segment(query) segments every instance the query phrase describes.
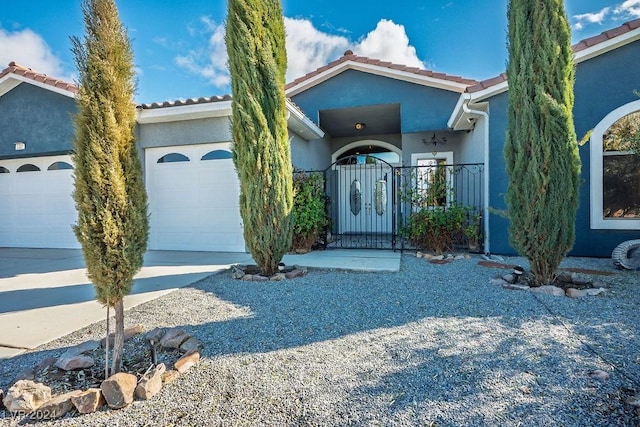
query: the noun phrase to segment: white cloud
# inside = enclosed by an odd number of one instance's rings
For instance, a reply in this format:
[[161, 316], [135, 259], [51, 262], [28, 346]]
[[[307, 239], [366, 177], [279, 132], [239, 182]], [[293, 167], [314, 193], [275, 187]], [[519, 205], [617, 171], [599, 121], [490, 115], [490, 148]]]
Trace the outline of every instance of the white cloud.
[[52, 77], [68, 80], [70, 76], [65, 76], [64, 74], [61, 60], [53, 53], [43, 38], [38, 34], [29, 29], [25, 29], [20, 31], [9, 32], [0, 27], [0, 69], [4, 68], [12, 61], [41, 73], [46, 74]]
[[614, 13], [620, 16], [624, 19], [634, 19], [640, 17], [640, 0], [625, 0], [620, 6], [616, 7]]
[[[285, 81], [290, 82], [340, 57], [348, 48], [358, 55], [392, 62], [404, 65], [424, 68], [424, 64], [418, 57], [415, 48], [410, 43], [404, 27], [384, 19], [378, 22], [376, 28], [357, 41], [353, 41], [344, 36], [325, 33], [315, 28], [310, 20], [284, 17], [288, 65]], [[214, 86], [221, 89], [227, 89], [230, 81], [227, 65], [227, 55], [224, 40], [225, 29], [223, 24], [219, 24], [205, 17], [201, 19], [205, 32], [209, 35], [207, 47], [192, 50], [175, 58], [176, 64], [194, 74], [204, 77]], [[191, 27], [190, 32], [196, 36], [198, 31]]]
[[[208, 43], [206, 47], [188, 51], [185, 55], [180, 55], [175, 58], [176, 64], [195, 74], [199, 75], [205, 78], [214, 86], [220, 88], [226, 87], [230, 84], [230, 79], [227, 68], [227, 57], [226, 48], [224, 40], [225, 30], [224, 24], [219, 24], [207, 17], [200, 18], [205, 27], [205, 32], [210, 35], [208, 39]], [[192, 35], [196, 35], [196, 30], [190, 27], [189, 31]]]
[[610, 7], [606, 7], [597, 12], [581, 14], [573, 16], [573, 18], [576, 22], [574, 24], [574, 29], [579, 30], [583, 28], [585, 24], [595, 23], [600, 24], [603, 22], [608, 15], [611, 9]]
[[345, 36], [337, 36], [324, 33], [315, 28], [309, 20], [301, 19], [285, 18], [286, 40], [288, 67], [286, 77], [287, 82], [289, 82], [327, 64], [329, 62], [336, 59], [348, 49], [351, 43]]
[[359, 55], [392, 62], [395, 63], [415, 67], [424, 68], [425, 64], [418, 58], [415, 47], [411, 45], [403, 25], [395, 24], [393, 21], [382, 19], [378, 23], [375, 29], [366, 35], [353, 49], [354, 53]]

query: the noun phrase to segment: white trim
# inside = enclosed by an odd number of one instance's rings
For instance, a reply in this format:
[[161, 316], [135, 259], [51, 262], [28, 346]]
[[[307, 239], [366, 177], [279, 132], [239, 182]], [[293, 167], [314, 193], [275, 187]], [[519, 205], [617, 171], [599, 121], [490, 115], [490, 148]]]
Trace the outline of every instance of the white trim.
[[198, 104], [156, 108], [138, 110], [137, 118], [137, 122], [141, 124], [154, 123], [159, 123], [188, 120], [217, 117], [231, 116], [231, 101], [220, 101], [218, 102], [211, 102]]
[[402, 158], [402, 152], [399, 148], [394, 145], [384, 141], [376, 140], [359, 140], [348, 144], [334, 152], [332, 155], [332, 163], [335, 163], [342, 154], [354, 148], [361, 146], [370, 145], [379, 147], [384, 148], [395, 153], [399, 155], [399, 161], [401, 164]]
[[290, 100], [286, 98], [287, 117], [288, 127], [292, 130], [308, 140], [320, 139], [324, 137], [325, 133], [314, 123]]
[[77, 96], [74, 92], [55, 86], [12, 73], [9, 73], [0, 79], [0, 96], [2, 96], [17, 86], [22, 83], [27, 83], [74, 99]]
[[[454, 152], [452, 151], [429, 153], [412, 153], [411, 158], [411, 166], [418, 166], [418, 160], [434, 160], [445, 159], [447, 166], [451, 166], [454, 165]], [[446, 205], [448, 206], [452, 203], [451, 196], [452, 196], [451, 191], [454, 187], [454, 178], [453, 169], [450, 167], [445, 168], [446, 174], [447, 187], [446, 196]], [[429, 184], [423, 189], [426, 190]]]
[[640, 27], [618, 36], [599, 43], [575, 53], [574, 59], [576, 64], [577, 64], [603, 54], [640, 39]]
[[310, 78], [309, 78], [286, 90], [287, 97], [292, 97], [329, 79], [349, 69], [404, 81], [430, 87], [461, 93], [471, 85], [450, 80], [436, 78], [396, 69], [356, 61], [348, 60]]
[[624, 105], [611, 112], [600, 121], [593, 130], [590, 141], [590, 221], [591, 229], [606, 229], [635, 230], [640, 229], [640, 219], [603, 219], [603, 135], [613, 124], [621, 118], [629, 114], [640, 111], [640, 100], [638, 100]]

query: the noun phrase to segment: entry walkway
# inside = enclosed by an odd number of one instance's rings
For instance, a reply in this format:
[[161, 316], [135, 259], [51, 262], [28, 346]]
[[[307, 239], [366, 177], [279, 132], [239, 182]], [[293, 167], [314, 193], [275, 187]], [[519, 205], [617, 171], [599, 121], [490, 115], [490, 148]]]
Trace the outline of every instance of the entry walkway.
[[[16, 355], [103, 319], [106, 313], [104, 308], [96, 301], [94, 289], [87, 277], [82, 251], [72, 249], [38, 249], [0, 248], [0, 359]], [[125, 309], [139, 305], [226, 269], [232, 265], [253, 263], [250, 254], [244, 253], [184, 252], [170, 251], [148, 251], [145, 256], [143, 268], [136, 277], [131, 294], [125, 297]], [[313, 268], [331, 268], [376, 271], [398, 271], [400, 263], [400, 254], [386, 251], [346, 250], [312, 252], [302, 255], [286, 255], [283, 261], [289, 265], [295, 264]]]

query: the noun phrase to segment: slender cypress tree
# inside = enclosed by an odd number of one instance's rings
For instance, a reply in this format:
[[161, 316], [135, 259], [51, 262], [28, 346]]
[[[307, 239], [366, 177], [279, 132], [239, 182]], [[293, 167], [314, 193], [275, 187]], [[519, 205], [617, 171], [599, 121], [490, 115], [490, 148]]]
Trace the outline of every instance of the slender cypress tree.
[[291, 245], [293, 196], [292, 183], [293, 172], [287, 135], [287, 122], [284, 90], [286, 66], [285, 34], [280, 0], [229, 0], [226, 36], [233, 100], [232, 114], [233, 158], [240, 181], [240, 211], [244, 224], [244, 235], [247, 246], [254, 259], [264, 274], [270, 275], [277, 272], [277, 265]]
[[94, 284], [98, 302], [116, 309], [112, 373], [119, 372], [122, 364], [124, 329], [123, 297], [131, 291], [134, 276], [141, 268], [148, 238], [147, 198], [143, 181], [141, 164], [135, 145], [134, 129], [136, 112], [133, 97], [135, 90], [133, 55], [126, 32], [121, 23], [114, 0], [85, 0], [82, 5], [85, 27], [84, 39], [72, 38], [73, 50], [79, 74], [78, 113], [75, 119], [75, 186], [74, 197], [78, 213], [78, 221], [74, 231], [82, 247], [89, 277]]
[[573, 245], [575, 237], [575, 218], [578, 202], [580, 162], [572, 115], [573, 103], [574, 66], [570, 38], [570, 32], [562, 0], [511, 0], [508, 9], [509, 41], [509, 60], [507, 72], [509, 85], [508, 123], [505, 150], [506, 166], [510, 181], [506, 198], [511, 222], [509, 230], [511, 243], [518, 252], [529, 259], [533, 275], [539, 284], [551, 283], [555, 280], [557, 267]]

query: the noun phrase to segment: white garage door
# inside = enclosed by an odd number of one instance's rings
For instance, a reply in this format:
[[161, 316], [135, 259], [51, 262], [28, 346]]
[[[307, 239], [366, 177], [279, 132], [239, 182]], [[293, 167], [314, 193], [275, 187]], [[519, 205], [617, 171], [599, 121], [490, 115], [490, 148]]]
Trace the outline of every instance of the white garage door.
[[52, 156], [22, 159], [0, 160], [0, 247], [59, 248], [80, 248], [71, 227], [78, 220], [72, 195], [73, 189], [73, 171], [70, 156]]
[[149, 248], [157, 250], [179, 250], [245, 252], [242, 225], [239, 210], [239, 184], [231, 156], [230, 143], [220, 143], [145, 149], [146, 181], [149, 200], [150, 222]]

